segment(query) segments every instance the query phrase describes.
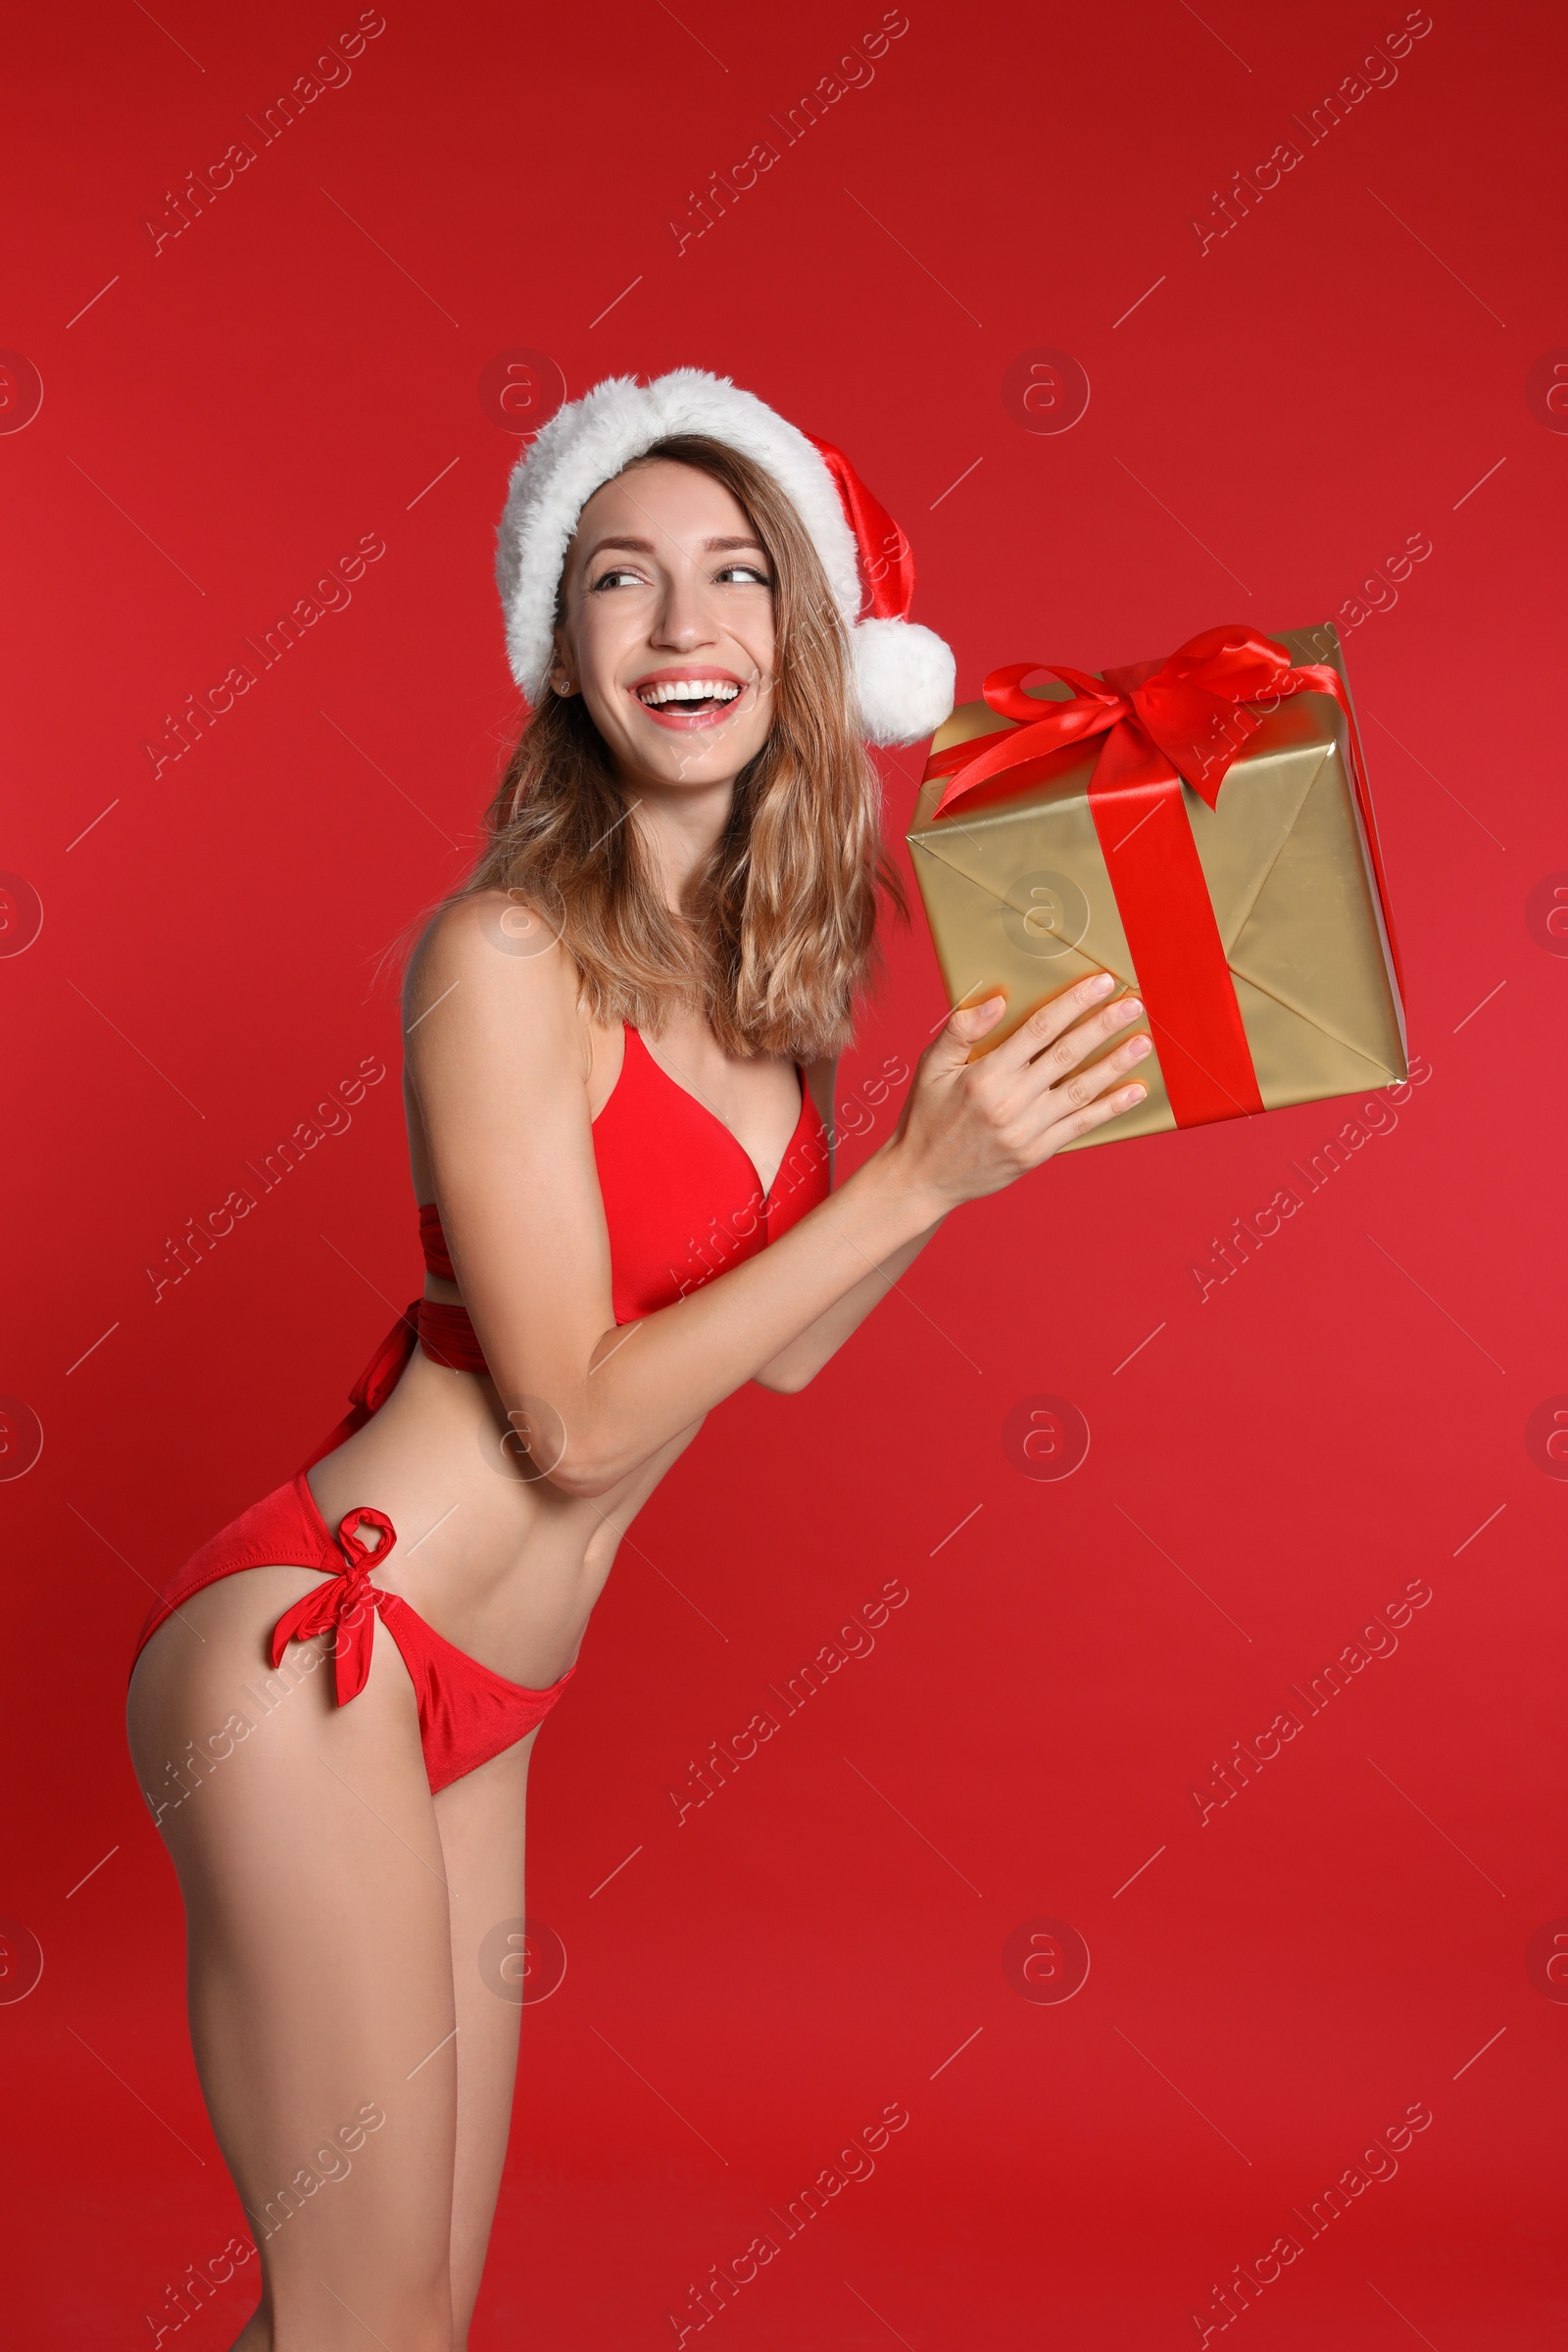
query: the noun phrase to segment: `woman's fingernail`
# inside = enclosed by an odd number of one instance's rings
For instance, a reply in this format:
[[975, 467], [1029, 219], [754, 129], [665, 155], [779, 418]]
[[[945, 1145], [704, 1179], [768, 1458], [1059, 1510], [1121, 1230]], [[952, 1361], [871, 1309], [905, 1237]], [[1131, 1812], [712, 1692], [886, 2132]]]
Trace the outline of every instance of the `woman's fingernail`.
[[1107, 993], [1114, 985], [1113, 976], [1107, 973], [1101, 973], [1095, 977], [1092, 986], [1095, 993], [1101, 995]]
[[1121, 1009], [1135, 1016], [1142, 1015], [1144, 1008], [1142, 1002], [1134, 998], [1130, 998], [1124, 1001]]
[[1127, 1090], [1125, 1099], [1130, 1106], [1143, 1100], [1147, 1093], [1147, 1089], [1142, 1085], [1135, 1085]]

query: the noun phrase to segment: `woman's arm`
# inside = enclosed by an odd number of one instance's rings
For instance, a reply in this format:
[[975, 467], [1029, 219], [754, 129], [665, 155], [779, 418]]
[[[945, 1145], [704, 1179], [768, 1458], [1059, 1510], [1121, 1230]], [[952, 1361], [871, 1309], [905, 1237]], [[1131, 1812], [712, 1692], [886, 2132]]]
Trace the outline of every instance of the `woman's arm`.
[[521, 956], [494, 944], [494, 908], [468, 899], [437, 919], [411, 968], [405, 1012], [409, 1065], [422, 1111], [444, 1229], [464, 1297], [505, 1408], [527, 1422], [551, 1459], [551, 1479], [568, 1494], [601, 1494], [839, 1308], [895, 1259], [902, 1265], [954, 1205], [1004, 1186], [1064, 1143], [1128, 1106], [1113, 1083], [1130, 1067], [1139, 1040], [1071, 1077], [1079, 1062], [1134, 1017], [1123, 1002], [1062, 1037], [1070, 1021], [1093, 1006], [1092, 982], [1057, 999], [977, 1062], [968, 1050], [1001, 1017], [1001, 1002], [956, 1013], [921, 1061], [895, 1133], [843, 1186], [767, 1250], [640, 1322], [617, 1330], [612, 1305], [610, 1251], [593, 1152], [574, 971], [562, 950]]
[[[864, 1278], [849, 1295], [755, 1375], [757, 1384], [778, 1394], [797, 1394], [815, 1376], [896, 1285], [944, 1221], [941, 1217], [878, 1267], [868, 1269]], [[805, 1074], [830, 1138], [836, 1140], [837, 1126], [834, 1107], [837, 1062], [832, 1058], [812, 1064]], [[834, 1162], [834, 1140], [829, 1140], [830, 1180]]]
[[754, 1376], [760, 1385], [781, 1394], [795, 1394], [805, 1387], [881, 1302], [945, 1220], [938, 1216], [931, 1225], [871, 1269], [855, 1288]]

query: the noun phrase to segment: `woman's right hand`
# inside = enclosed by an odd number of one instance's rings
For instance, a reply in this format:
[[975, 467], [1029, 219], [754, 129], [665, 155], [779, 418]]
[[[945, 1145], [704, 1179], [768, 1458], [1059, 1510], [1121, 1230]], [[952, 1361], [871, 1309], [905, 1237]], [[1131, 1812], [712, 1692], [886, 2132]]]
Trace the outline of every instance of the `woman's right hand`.
[[1006, 1007], [1004, 996], [956, 1009], [921, 1057], [891, 1147], [913, 1180], [952, 1207], [1004, 1188], [1069, 1143], [1135, 1105], [1148, 1093], [1145, 1085], [1124, 1083], [1127, 1073], [1153, 1049], [1148, 1034], [1137, 1034], [1086, 1068], [1091, 1057], [1145, 1013], [1137, 998], [1103, 1002], [1115, 985], [1111, 975], [1100, 972], [1066, 990], [1043, 1005], [993, 1051], [971, 1060], [971, 1048], [994, 1028]]

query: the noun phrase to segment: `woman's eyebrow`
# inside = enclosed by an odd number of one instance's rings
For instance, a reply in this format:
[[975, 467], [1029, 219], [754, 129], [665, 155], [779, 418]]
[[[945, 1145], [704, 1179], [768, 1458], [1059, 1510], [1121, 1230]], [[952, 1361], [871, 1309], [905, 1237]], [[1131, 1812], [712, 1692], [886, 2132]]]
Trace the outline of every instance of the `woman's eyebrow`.
[[601, 539], [588, 552], [587, 561], [591, 562], [601, 553], [609, 549], [616, 549], [643, 554], [653, 554], [655, 550], [653, 541], [641, 538], [613, 536]]
[[[648, 539], [615, 535], [596, 542], [585, 560], [590, 563], [607, 550], [615, 550], [653, 556], [657, 551], [654, 542]], [[704, 553], [751, 550], [765, 556], [765, 550], [758, 539], [748, 536], [716, 536], [707, 538], [700, 543]]]

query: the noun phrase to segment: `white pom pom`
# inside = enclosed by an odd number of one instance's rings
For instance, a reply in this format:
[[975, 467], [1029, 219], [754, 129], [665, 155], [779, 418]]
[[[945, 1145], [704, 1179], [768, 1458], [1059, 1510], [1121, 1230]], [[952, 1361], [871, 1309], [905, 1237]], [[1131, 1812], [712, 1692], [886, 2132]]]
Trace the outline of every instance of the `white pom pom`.
[[955, 700], [956, 664], [952, 650], [932, 631], [922, 625], [898, 619], [866, 618], [851, 631], [858, 692], [865, 734], [870, 743], [891, 746], [924, 741], [951, 714]]

